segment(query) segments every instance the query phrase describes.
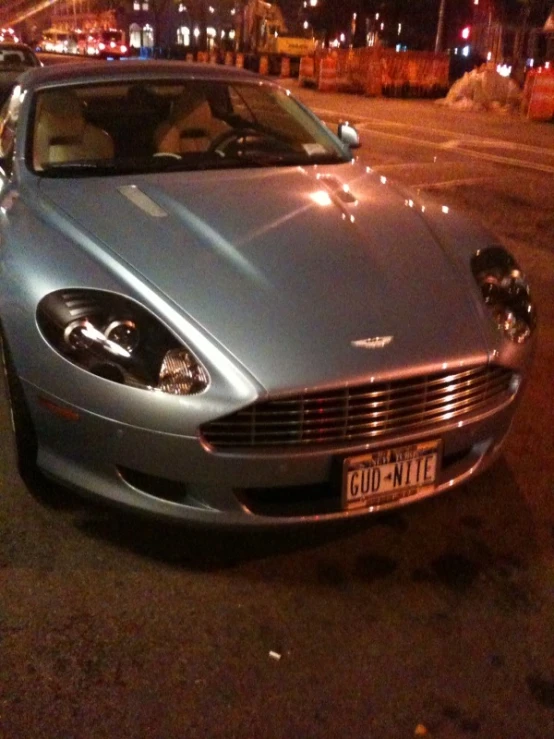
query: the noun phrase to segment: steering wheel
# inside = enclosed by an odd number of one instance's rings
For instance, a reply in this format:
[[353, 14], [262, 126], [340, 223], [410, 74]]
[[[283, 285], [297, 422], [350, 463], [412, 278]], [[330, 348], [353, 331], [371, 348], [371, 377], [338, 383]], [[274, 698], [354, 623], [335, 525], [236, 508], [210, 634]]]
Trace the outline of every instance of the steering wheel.
[[232, 129], [221, 133], [212, 140], [208, 148], [209, 153], [217, 153], [222, 156], [225, 156], [225, 152], [229, 145], [234, 143], [238, 144], [241, 139], [251, 138], [260, 140], [267, 139], [271, 139], [272, 137], [252, 127], [243, 127], [245, 128]]
[[165, 157], [173, 158], [178, 160], [182, 159], [181, 155], [177, 153], [171, 152], [155, 152], [152, 156], [156, 158]]

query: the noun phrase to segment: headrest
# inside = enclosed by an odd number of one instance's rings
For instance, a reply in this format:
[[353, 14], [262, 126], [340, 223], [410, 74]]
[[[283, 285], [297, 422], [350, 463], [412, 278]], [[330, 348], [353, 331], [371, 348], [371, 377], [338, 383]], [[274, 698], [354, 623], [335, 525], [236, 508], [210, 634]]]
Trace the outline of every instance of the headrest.
[[196, 110], [202, 106], [208, 105], [206, 97], [203, 91], [195, 87], [186, 88], [183, 92], [173, 103], [170, 119], [175, 122], [190, 115]]
[[77, 97], [73, 92], [67, 91], [48, 93], [44, 93], [41, 98], [39, 109], [39, 125], [43, 124], [52, 129], [52, 135], [63, 137], [77, 137], [81, 135], [86, 125], [82, 110], [81, 104]]

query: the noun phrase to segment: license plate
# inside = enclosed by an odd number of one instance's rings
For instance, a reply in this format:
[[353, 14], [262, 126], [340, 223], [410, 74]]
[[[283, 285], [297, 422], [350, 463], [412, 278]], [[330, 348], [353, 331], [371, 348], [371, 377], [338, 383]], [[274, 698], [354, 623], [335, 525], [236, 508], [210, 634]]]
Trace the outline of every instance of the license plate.
[[422, 493], [430, 493], [434, 489], [439, 467], [440, 441], [434, 440], [405, 446], [377, 451], [345, 459], [343, 467], [342, 490], [342, 504], [344, 511], [384, 504]]

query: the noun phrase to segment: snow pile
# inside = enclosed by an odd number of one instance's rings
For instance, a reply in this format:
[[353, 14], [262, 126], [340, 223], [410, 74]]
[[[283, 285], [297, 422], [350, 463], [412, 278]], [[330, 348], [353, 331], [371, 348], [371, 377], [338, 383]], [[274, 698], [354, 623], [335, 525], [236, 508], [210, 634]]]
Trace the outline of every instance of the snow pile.
[[496, 110], [504, 112], [519, 111], [522, 95], [520, 87], [513, 79], [501, 75], [493, 68], [487, 65], [483, 65], [467, 73], [452, 85], [446, 97], [437, 101], [438, 103], [461, 110]]

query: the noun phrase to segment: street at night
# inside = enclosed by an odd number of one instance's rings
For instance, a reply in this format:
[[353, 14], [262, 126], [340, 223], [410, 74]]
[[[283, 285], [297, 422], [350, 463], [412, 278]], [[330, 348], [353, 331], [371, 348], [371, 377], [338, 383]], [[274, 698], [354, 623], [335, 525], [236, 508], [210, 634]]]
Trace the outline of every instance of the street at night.
[[539, 310], [537, 351], [530, 378], [501, 458], [485, 474], [459, 488], [396, 512], [363, 519], [263, 532], [236, 532], [155, 522], [88, 501], [45, 481], [28, 489], [17, 472], [6, 393], [0, 399], [0, 732], [1, 739], [257, 737], [270, 739], [347, 737], [459, 739], [463, 737], [543, 739], [554, 734], [554, 484], [552, 368], [554, 364], [554, 126], [500, 113], [456, 111], [429, 100], [402, 100], [317, 92], [286, 79], [285, 84], [332, 128], [347, 118], [361, 134], [360, 160], [384, 177], [480, 221], [514, 253], [530, 281]]

